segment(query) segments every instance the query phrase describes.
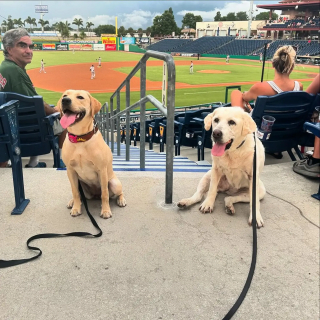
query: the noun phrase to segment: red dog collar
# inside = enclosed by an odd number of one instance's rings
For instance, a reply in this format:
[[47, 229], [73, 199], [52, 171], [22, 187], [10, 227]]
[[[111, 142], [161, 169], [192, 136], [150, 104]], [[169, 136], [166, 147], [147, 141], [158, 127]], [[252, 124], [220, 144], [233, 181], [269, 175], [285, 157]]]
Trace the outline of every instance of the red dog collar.
[[93, 130], [83, 135], [75, 135], [68, 132], [68, 137], [70, 142], [75, 143], [81, 142], [85, 142], [91, 139], [94, 134], [99, 130], [96, 122], [94, 122], [94, 125]]

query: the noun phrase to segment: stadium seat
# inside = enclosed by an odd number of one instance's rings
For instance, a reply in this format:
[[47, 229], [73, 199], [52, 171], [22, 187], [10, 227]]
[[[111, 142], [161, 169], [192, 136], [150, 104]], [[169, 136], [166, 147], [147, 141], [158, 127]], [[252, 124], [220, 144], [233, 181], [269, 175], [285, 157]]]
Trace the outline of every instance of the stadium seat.
[[23, 176], [20, 148], [18, 124], [18, 120], [17, 116], [19, 104], [18, 100], [14, 100], [3, 104], [0, 101], [0, 162], [5, 162], [11, 159], [12, 174], [13, 178], [15, 201], [15, 207], [12, 212], [12, 214], [22, 214], [24, 210], [30, 201], [29, 199], [25, 199]]
[[267, 115], [271, 116], [276, 119], [269, 139], [261, 141], [263, 144], [267, 153], [278, 153], [287, 151], [292, 161], [297, 160], [291, 150], [294, 149], [300, 159], [302, 159], [302, 155], [298, 147], [301, 137], [304, 133], [303, 128], [303, 124], [310, 119], [314, 109], [314, 104], [315, 96], [304, 92], [295, 92], [291, 91], [278, 94], [274, 96], [259, 96], [256, 101], [252, 114], [252, 118], [256, 123], [259, 131], [261, 132], [260, 126], [261, 128], [262, 116]]
[[54, 165], [55, 169], [60, 167], [60, 157], [58, 139], [53, 132], [53, 125], [55, 120], [61, 116], [58, 112], [47, 116], [46, 117], [43, 105], [43, 100], [41, 96], [35, 96], [31, 97], [22, 95], [21, 94], [0, 92], [0, 104], [13, 100], [19, 100], [18, 117], [18, 121], [21, 151], [21, 157], [39, 156], [53, 152]]

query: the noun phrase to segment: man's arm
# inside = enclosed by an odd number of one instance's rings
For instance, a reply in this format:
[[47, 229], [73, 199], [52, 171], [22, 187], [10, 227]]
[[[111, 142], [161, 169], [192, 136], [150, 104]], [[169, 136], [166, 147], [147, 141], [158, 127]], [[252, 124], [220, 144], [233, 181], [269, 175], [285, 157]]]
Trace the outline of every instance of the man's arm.
[[52, 107], [48, 104], [45, 101], [44, 103], [44, 108], [46, 115], [49, 115], [55, 113], [60, 111], [56, 108], [58, 107]]

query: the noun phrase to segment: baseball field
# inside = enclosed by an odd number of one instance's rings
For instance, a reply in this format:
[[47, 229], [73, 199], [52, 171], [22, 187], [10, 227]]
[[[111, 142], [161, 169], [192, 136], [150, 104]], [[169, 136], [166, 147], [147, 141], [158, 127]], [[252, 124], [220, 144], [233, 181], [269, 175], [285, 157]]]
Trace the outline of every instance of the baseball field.
[[[87, 90], [102, 103], [109, 101], [112, 94], [142, 57], [142, 54], [125, 52], [87, 51], [75, 51], [57, 52], [35, 51], [32, 63], [27, 66], [28, 73], [39, 95], [43, 96], [44, 100], [50, 104], [56, 104], [60, 97], [62, 92], [68, 89], [80, 89]], [[176, 87], [175, 106], [186, 106], [219, 101], [224, 102], [226, 86], [240, 85], [242, 91], [248, 90], [254, 83], [260, 81], [261, 77], [262, 65], [259, 61], [230, 59], [230, 63], [226, 64], [225, 59], [213, 58], [203, 58], [197, 59], [182, 57], [175, 57], [176, 75]], [[161, 101], [162, 66], [163, 62], [155, 59], [149, 59], [147, 65], [147, 94], [151, 94]], [[319, 70], [318, 66], [296, 65], [291, 78], [301, 81], [306, 89]], [[131, 104], [140, 99], [139, 89], [140, 85], [139, 72], [131, 81]], [[264, 73], [264, 81], [273, 79], [274, 72], [269, 62], [267, 62]], [[91, 81], [91, 73], [89, 69], [92, 63], [95, 67], [96, 78]], [[121, 109], [125, 109], [125, 93], [121, 92]], [[41, 58], [45, 63], [45, 73], [39, 73]], [[190, 74], [189, 70], [191, 59], [194, 65], [194, 73]], [[101, 56], [102, 67], [98, 68], [98, 60]], [[147, 104], [147, 109], [154, 106]]]

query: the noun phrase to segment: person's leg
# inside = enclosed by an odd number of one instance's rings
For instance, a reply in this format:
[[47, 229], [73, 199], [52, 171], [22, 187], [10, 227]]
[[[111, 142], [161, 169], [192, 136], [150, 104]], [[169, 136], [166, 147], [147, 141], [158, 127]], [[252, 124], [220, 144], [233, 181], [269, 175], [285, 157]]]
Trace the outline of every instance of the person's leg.
[[293, 164], [293, 171], [302, 175], [304, 175], [310, 177], [320, 177], [320, 138], [316, 137], [315, 136], [314, 147], [314, 151], [312, 156], [306, 159], [301, 160], [297, 161]]
[[234, 106], [239, 106], [243, 108], [244, 102], [242, 98], [242, 92], [238, 90], [233, 90], [231, 93], [231, 105]]

